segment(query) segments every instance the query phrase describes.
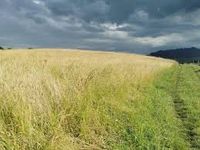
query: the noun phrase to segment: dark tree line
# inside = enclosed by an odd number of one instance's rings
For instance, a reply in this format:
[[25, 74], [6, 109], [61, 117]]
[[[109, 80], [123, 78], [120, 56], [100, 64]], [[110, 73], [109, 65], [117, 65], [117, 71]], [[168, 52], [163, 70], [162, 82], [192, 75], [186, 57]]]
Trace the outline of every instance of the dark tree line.
[[155, 52], [151, 53], [150, 56], [154, 56], [164, 58], [173, 59], [181, 63], [191, 63], [200, 62], [200, 49], [198, 48], [193, 47], [189, 48], [185, 48], [175, 49], [166, 50], [162, 50]]

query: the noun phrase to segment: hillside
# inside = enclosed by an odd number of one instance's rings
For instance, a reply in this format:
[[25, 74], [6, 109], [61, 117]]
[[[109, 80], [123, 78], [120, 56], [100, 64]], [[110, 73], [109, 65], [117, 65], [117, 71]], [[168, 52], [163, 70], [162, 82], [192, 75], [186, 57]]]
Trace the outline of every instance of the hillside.
[[194, 148], [199, 148], [199, 118], [200, 114], [199, 107], [199, 93], [200, 75], [198, 66], [182, 65], [178, 66], [176, 62], [164, 59], [123, 53], [82, 51], [78, 50], [58, 50], [39, 49], [37, 50], [13, 50], [0, 52], [0, 126], [1, 130], [0, 135], [0, 149], [31, 150], [73, 150], [88, 149], [86, 150], [115, 149], [121, 150], [128, 149], [177, 149], [186, 150]]
[[167, 50], [163, 50], [151, 53], [150, 56], [153, 56], [165, 58], [172, 59], [176, 60], [180, 62], [193, 62], [200, 61], [200, 49], [193, 47], [189, 48], [175, 49]]

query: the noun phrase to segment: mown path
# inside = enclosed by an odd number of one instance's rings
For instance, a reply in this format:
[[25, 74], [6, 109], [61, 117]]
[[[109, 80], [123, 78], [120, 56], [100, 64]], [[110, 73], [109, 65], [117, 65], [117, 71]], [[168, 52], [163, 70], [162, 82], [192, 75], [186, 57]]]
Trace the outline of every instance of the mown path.
[[200, 81], [200, 69], [197, 70], [194, 66], [193, 69], [196, 75], [199, 79]]
[[[181, 97], [180, 93], [182, 92], [181, 89], [182, 84], [184, 80], [186, 80], [183, 75], [184, 75], [185, 72], [183, 70], [181, 65], [180, 65], [177, 70], [175, 77], [174, 89], [173, 89], [171, 94], [172, 94], [173, 101], [175, 109], [177, 116], [181, 121], [182, 123], [183, 129], [182, 131], [186, 138], [185, 140], [190, 144], [190, 148], [193, 149], [200, 149], [200, 143], [198, 143], [198, 139], [200, 138], [198, 134], [196, 132], [197, 127], [198, 129], [197, 122], [198, 121], [195, 117], [191, 116], [190, 111], [186, 103], [185, 104], [185, 100]], [[200, 80], [200, 75], [196, 72], [194, 72], [198, 75], [198, 76]]]

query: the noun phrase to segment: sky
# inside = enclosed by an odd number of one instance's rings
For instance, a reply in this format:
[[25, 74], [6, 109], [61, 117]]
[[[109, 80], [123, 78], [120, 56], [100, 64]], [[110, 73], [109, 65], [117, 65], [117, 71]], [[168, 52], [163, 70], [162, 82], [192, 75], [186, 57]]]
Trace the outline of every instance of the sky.
[[106, 50], [121, 51], [139, 53], [144, 53], [146, 54], [156, 50], [186, 47], [200, 47], [200, 0], [0, 0], [0, 45], [6, 47], [24, 48], [28, 47], [61, 48], [74, 48], [100, 50]]

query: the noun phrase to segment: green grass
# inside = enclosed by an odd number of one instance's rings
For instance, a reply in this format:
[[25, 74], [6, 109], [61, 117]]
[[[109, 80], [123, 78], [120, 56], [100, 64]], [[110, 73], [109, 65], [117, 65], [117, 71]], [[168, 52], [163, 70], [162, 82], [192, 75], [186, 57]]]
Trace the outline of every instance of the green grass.
[[[200, 88], [199, 86], [200, 82], [199, 73], [200, 67], [193, 65], [180, 65], [169, 70], [160, 80], [156, 80], [157, 88], [159, 91], [163, 90], [167, 95], [159, 99], [160, 101], [164, 99], [168, 96], [170, 96], [168, 100], [168, 104], [161, 105], [165, 107], [156, 107], [156, 111], [158, 114], [158, 118], [161, 117], [161, 113], [166, 109], [165, 115], [170, 117], [166, 124], [170, 123], [167, 129], [176, 129], [176, 131], [172, 131], [172, 136], [170, 139], [171, 144], [169, 144], [172, 149], [200, 149], [200, 134], [199, 130], [200, 126], [200, 99]], [[162, 108], [160, 113], [157, 108]], [[155, 103], [159, 105], [159, 102]], [[173, 133], [176, 135], [174, 137]], [[158, 94], [155, 96], [158, 97]]]
[[[24, 51], [13, 51], [7, 52], [0, 52], [0, 149], [23, 150], [27, 149], [34, 150], [52, 150], [95, 149], [140, 150], [169, 149], [186, 150], [191, 148], [192, 142], [187, 139], [188, 135], [186, 131], [190, 123], [195, 124], [194, 132], [199, 134], [199, 90], [199, 86], [200, 80], [194, 70], [198, 70], [197, 66], [186, 65], [179, 67], [175, 62], [166, 60], [134, 55], [126, 54], [95, 52], [84, 52], [74, 51], [64, 52], [32, 51], [28, 52]], [[188, 119], [184, 120], [177, 116], [177, 109], [174, 102], [177, 95], [185, 102], [182, 105], [187, 108]], [[181, 71], [181, 80], [178, 79]], [[196, 141], [193, 143], [198, 143], [198, 135]], [[179, 83], [177, 87], [177, 80]]]
[[199, 73], [200, 67], [193, 65], [183, 65], [182, 68], [182, 81], [180, 85], [179, 92], [180, 90], [180, 97], [183, 99], [185, 106], [187, 109], [188, 118], [186, 120], [184, 124], [185, 124], [186, 128], [192, 128], [190, 129], [193, 134], [195, 134], [191, 142], [192, 144], [200, 149], [200, 107], [200, 71]]

